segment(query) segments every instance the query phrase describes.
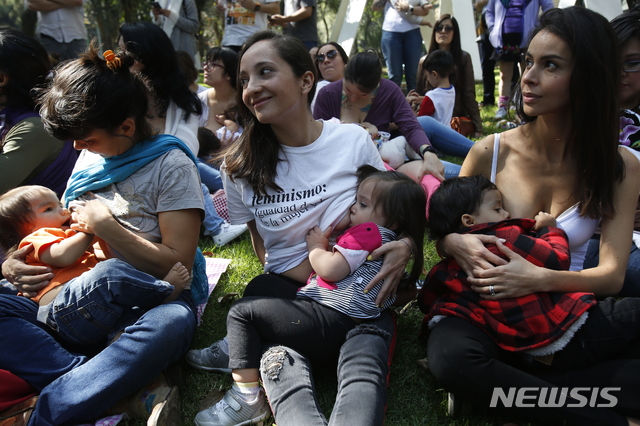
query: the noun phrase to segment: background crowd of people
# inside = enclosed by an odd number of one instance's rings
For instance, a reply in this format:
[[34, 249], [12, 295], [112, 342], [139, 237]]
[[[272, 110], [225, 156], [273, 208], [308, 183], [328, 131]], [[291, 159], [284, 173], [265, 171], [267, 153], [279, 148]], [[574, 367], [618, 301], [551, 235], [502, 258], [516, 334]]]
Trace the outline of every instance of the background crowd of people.
[[[286, 1], [281, 14], [278, 2], [243, 0], [218, 5], [226, 23], [224, 41], [200, 59], [194, 37], [199, 24], [193, 0], [161, 1], [152, 6], [152, 22], [124, 23], [112, 47], [86, 41], [86, 34], [70, 38], [51, 31], [52, 13], [82, 16], [82, 5], [71, 2], [52, 8], [30, 0], [29, 7], [42, 13], [38, 40], [14, 30], [0, 28], [0, 138], [5, 176], [0, 184], [0, 241], [4, 284], [0, 289], [0, 328], [0, 382], [0, 420], [32, 425], [81, 424], [120, 412], [159, 425], [181, 424], [179, 391], [165, 371], [182, 360], [198, 370], [233, 374], [232, 388], [192, 419], [198, 426], [231, 426], [263, 421], [272, 414], [277, 425], [383, 424], [390, 371], [397, 335], [392, 307], [417, 299], [424, 314], [425, 351], [432, 375], [447, 392], [478, 408], [490, 407], [494, 388], [617, 388], [614, 407], [571, 407], [579, 399], [571, 393], [562, 407], [507, 408], [498, 411], [514, 418], [585, 425], [640, 424], [638, 284], [640, 173], [640, 10], [632, 9], [611, 21], [583, 7], [555, 8], [550, 0], [483, 2], [490, 58], [499, 64], [498, 120], [516, 106], [514, 128], [494, 135], [484, 135], [469, 52], [462, 50], [459, 22], [448, 13], [437, 18], [424, 57], [420, 29], [432, 8], [428, 2], [375, 1], [372, 8], [384, 11], [381, 57], [371, 49], [349, 55], [338, 42], [318, 43], [316, 1]], [[209, 297], [201, 241], [223, 246], [246, 231], [262, 268], [228, 312], [226, 337], [193, 349], [197, 306]], [[312, 372], [329, 366], [337, 372], [337, 394], [330, 415], [321, 410]], [[426, 231], [444, 259], [417, 285], [423, 266]], [[440, 159], [443, 154], [458, 158], [462, 165]], [[267, 24], [283, 26], [283, 32], [268, 31]], [[133, 297], [150, 292], [144, 304]], [[222, 196], [226, 210], [213, 206]], [[514, 65], [521, 76], [512, 84]], [[484, 90], [484, 103], [495, 101]]]

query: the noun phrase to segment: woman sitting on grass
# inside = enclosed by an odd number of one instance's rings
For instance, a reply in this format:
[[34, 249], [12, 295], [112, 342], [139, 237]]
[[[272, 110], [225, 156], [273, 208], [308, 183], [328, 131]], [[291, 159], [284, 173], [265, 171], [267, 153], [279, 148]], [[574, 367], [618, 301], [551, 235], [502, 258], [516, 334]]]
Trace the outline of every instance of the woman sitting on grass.
[[[357, 169], [365, 163], [383, 171], [384, 166], [366, 131], [357, 126], [313, 120], [309, 106], [315, 90], [315, 66], [307, 50], [297, 39], [267, 31], [255, 33], [247, 42], [240, 55], [239, 80], [242, 90], [238, 105], [246, 126], [242, 135], [226, 154], [222, 169], [232, 223], [248, 223], [255, 252], [267, 273], [254, 278], [247, 286], [244, 295], [294, 299], [312, 271], [308, 257], [306, 234], [315, 226], [341, 233], [348, 224], [348, 211], [355, 198]], [[382, 425], [384, 414], [389, 359], [394, 327], [391, 315], [385, 312], [378, 318], [355, 327], [339, 350], [327, 362], [338, 363], [338, 393], [332, 416], [332, 423]], [[262, 379], [277, 423], [281, 426], [327, 424], [319, 408], [310, 372], [311, 366], [307, 357], [290, 348], [275, 346], [263, 355]], [[384, 279], [377, 303], [393, 294], [407, 264], [413, 242], [401, 234], [402, 240], [388, 242], [370, 254], [374, 260], [385, 254], [383, 265], [367, 286], [367, 290]], [[222, 340], [205, 349], [188, 353], [187, 359], [190, 364], [206, 370], [229, 371], [229, 360], [226, 340]], [[233, 397], [230, 405], [219, 411], [206, 410], [197, 417], [198, 425], [239, 424], [233, 420], [242, 408]]]
[[[195, 422], [199, 425], [229, 425], [243, 422], [264, 420], [269, 414], [267, 402], [259, 385], [259, 368], [263, 345], [269, 342], [282, 344], [302, 354], [318, 366], [336, 358], [348, 333], [365, 320], [377, 318], [384, 309], [396, 305], [403, 305], [415, 297], [417, 290], [414, 284], [421, 273], [423, 261], [422, 255], [418, 255], [412, 266], [410, 274], [396, 295], [388, 298], [382, 306], [378, 306], [375, 300], [383, 283], [377, 283], [370, 292], [364, 289], [382, 267], [383, 257], [368, 261], [369, 254], [384, 243], [392, 241], [400, 234], [410, 235], [417, 245], [422, 245], [426, 221], [423, 213], [426, 200], [422, 188], [407, 176], [397, 172], [380, 172], [370, 166], [363, 166], [358, 170], [359, 180], [356, 201], [349, 210], [349, 228], [338, 239], [333, 249], [329, 248], [330, 227], [324, 231], [317, 226], [310, 230], [306, 238], [310, 261], [313, 272], [294, 300], [280, 298], [244, 297], [233, 304], [227, 318], [231, 366], [234, 384], [221, 401], [196, 416]], [[227, 410], [235, 402], [241, 406], [240, 410]], [[301, 419], [299, 424], [308, 424]]]
[[[47, 131], [60, 138], [74, 140], [75, 149], [86, 149], [101, 156], [97, 163], [73, 174], [64, 198], [75, 206], [73, 229], [95, 235], [105, 242], [93, 248], [98, 258], [116, 257], [157, 278], [165, 277], [173, 265], [180, 261], [193, 275], [192, 289], [204, 270], [194, 266], [203, 207], [202, 192], [194, 158], [189, 148], [177, 138], [167, 135], [154, 135], [147, 121], [150, 92], [144, 77], [129, 68], [134, 62], [132, 55], [105, 53], [104, 60], [93, 45], [81, 57], [58, 68], [40, 95], [41, 115]], [[145, 386], [170, 365], [180, 360], [190, 345], [196, 326], [195, 309], [190, 290], [186, 289], [174, 301], [151, 308], [133, 310], [120, 320], [118, 330], [125, 331], [108, 346], [106, 341], [98, 348], [61, 346], [52, 332], [37, 321], [38, 304], [26, 297], [0, 295], [0, 344], [12, 350], [0, 350], [0, 369], [6, 369], [28, 382], [40, 395], [31, 419], [30, 425], [76, 424], [94, 420], [119, 401]], [[31, 250], [27, 247], [17, 251], [3, 264], [3, 273], [25, 296], [32, 297], [54, 277], [45, 266], [28, 266], [20, 261]], [[178, 408], [177, 387], [172, 388], [163, 383], [148, 388], [135, 397], [137, 403], [128, 410], [131, 416], [166, 418], [163, 409]], [[179, 422], [180, 411], [174, 411], [172, 415], [173, 421]], [[100, 352], [91, 358], [82, 353], [95, 353], [96, 348]]]
[[[483, 129], [477, 101], [475, 97], [475, 84], [473, 66], [469, 53], [462, 50], [459, 26], [456, 18], [448, 14], [444, 14], [436, 21], [428, 50], [429, 54], [439, 50], [450, 52], [454, 58], [455, 68], [455, 73], [451, 78], [456, 91], [456, 99], [453, 113], [453, 117], [469, 117], [473, 123], [474, 131], [474, 137], [478, 138], [482, 136]], [[426, 92], [432, 88], [427, 80], [427, 73], [423, 66], [426, 56], [420, 59], [418, 68], [417, 89], [407, 94], [407, 100], [417, 112]], [[420, 123], [426, 119], [417, 118]], [[467, 151], [472, 145], [468, 144]]]
[[[526, 65], [516, 97], [519, 113], [526, 125], [483, 139], [472, 148], [463, 165], [461, 176], [484, 175], [497, 185], [503, 194], [504, 208], [516, 217], [532, 218], [541, 211], [549, 212], [568, 236], [571, 254], [570, 271], [547, 269], [534, 265], [502, 244], [495, 236], [450, 233], [440, 242], [441, 253], [454, 257], [467, 276], [472, 289], [488, 300], [520, 297], [539, 292], [588, 292], [600, 297], [616, 295], [621, 290], [630, 249], [634, 210], [640, 188], [640, 165], [630, 152], [618, 146], [619, 124], [618, 99], [620, 75], [616, 38], [611, 26], [601, 15], [580, 6], [546, 11], [533, 34], [525, 56]], [[631, 418], [640, 418], [638, 376], [640, 365], [636, 348], [626, 352], [622, 350], [631, 338], [605, 315], [600, 333], [609, 337], [585, 342], [580, 351], [561, 351], [550, 357], [516, 356], [501, 349], [479, 328], [462, 318], [446, 317], [432, 329], [427, 348], [430, 369], [446, 390], [477, 406], [488, 408], [496, 389], [552, 388], [619, 387], [615, 408], [585, 406], [573, 395], [568, 395], [565, 406], [554, 408], [535, 403], [533, 407], [508, 408], [499, 403], [498, 407], [512, 415], [524, 416], [530, 421], [566, 421], [572, 424], [628, 425]], [[596, 268], [582, 270], [586, 246], [599, 221], [602, 227], [599, 264]], [[496, 244], [508, 261], [491, 253], [484, 244]]]

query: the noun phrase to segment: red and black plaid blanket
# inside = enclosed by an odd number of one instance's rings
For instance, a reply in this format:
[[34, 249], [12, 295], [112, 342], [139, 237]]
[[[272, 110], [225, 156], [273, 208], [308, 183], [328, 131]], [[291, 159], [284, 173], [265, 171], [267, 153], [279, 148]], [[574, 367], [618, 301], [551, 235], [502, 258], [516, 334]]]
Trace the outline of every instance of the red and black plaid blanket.
[[[597, 301], [592, 293], [535, 293], [524, 297], [492, 300], [484, 299], [470, 287], [466, 275], [454, 259], [444, 259], [432, 268], [418, 297], [420, 308], [426, 315], [423, 320], [424, 331], [434, 316], [454, 316], [466, 319], [481, 328], [502, 348], [509, 351], [523, 351], [545, 346], [560, 338], [575, 321]], [[509, 219], [501, 222], [478, 225], [460, 232], [473, 234], [494, 235], [507, 241], [505, 245], [535, 265], [556, 270], [568, 270], [570, 259], [567, 237], [563, 230], [551, 226], [534, 232], [535, 221], [528, 219]], [[493, 243], [486, 247], [497, 255], [508, 260]]]

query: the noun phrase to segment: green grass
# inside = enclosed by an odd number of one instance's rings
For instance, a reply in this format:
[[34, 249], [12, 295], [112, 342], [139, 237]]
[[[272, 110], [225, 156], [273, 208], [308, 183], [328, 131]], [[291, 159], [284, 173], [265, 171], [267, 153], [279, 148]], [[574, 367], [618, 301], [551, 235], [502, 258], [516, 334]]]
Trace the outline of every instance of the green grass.
[[[509, 421], [474, 409], [465, 404], [462, 414], [455, 419], [448, 417], [446, 407], [446, 394], [438, 385], [431, 374], [417, 365], [416, 361], [426, 357], [426, 343], [418, 337], [422, 315], [416, 305], [412, 305], [398, 316], [397, 345], [393, 360], [388, 391], [388, 405], [385, 421], [386, 426], [440, 425], [477, 426], [501, 425]], [[200, 240], [200, 246], [203, 250], [212, 252], [217, 257], [233, 259], [211, 297], [203, 318], [202, 324], [197, 331], [191, 348], [202, 348], [225, 336], [226, 315], [235, 296], [218, 302], [220, 298], [230, 293], [237, 293], [241, 295], [247, 282], [261, 272], [262, 268], [254, 254], [247, 232], [242, 237], [222, 248], [213, 247], [210, 239]], [[232, 381], [229, 374], [208, 373], [194, 369], [183, 362], [181, 366], [185, 385], [182, 394], [183, 425], [191, 424], [205, 397], [213, 389], [224, 391], [230, 388]], [[317, 378], [318, 397], [325, 413], [328, 418], [335, 396], [336, 382], [334, 377], [326, 374]], [[491, 120], [496, 107], [486, 107], [481, 110], [486, 135], [499, 131]], [[426, 258], [426, 271], [439, 260], [432, 242], [426, 242], [424, 247]], [[477, 98], [481, 100], [482, 94], [480, 84], [477, 88]], [[461, 159], [446, 157], [450, 161], [460, 163]], [[129, 421], [130, 425], [142, 423]]]

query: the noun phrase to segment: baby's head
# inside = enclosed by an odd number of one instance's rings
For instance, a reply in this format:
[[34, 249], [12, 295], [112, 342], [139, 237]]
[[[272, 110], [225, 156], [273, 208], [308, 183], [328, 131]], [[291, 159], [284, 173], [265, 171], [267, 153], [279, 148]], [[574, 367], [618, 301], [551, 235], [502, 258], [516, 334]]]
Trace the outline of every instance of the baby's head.
[[495, 185], [485, 177], [480, 175], [468, 177], [458, 177], [445, 180], [433, 194], [430, 201], [429, 214], [429, 232], [432, 239], [442, 238], [449, 234], [457, 231], [462, 227], [468, 227], [484, 223], [497, 222], [510, 218], [509, 213], [502, 207], [502, 195]]
[[423, 213], [426, 202], [424, 191], [420, 185], [404, 174], [392, 171], [379, 171], [371, 166], [365, 165], [358, 168], [358, 186], [355, 204], [350, 209], [351, 226], [357, 225], [368, 222], [372, 222], [392, 230], [399, 234], [403, 232], [409, 224], [427, 223]]
[[17, 247], [21, 239], [36, 230], [46, 227], [59, 228], [70, 220], [70, 212], [63, 207], [55, 193], [48, 188], [36, 185], [18, 187], [13, 189], [0, 196], [0, 246], [7, 252]]
[[404, 174], [393, 171], [379, 171], [371, 166], [361, 166], [358, 170], [358, 185], [356, 203], [350, 208], [350, 226], [371, 222], [392, 230], [400, 237], [410, 237], [417, 248], [414, 252], [414, 262], [407, 281], [414, 284], [421, 272], [424, 260], [423, 253], [423, 246], [426, 223], [425, 211], [426, 197], [424, 190], [419, 184]]
[[198, 130], [197, 137], [199, 145], [198, 157], [205, 157], [209, 155], [213, 152], [219, 150], [221, 146], [220, 140], [213, 131], [205, 127], [199, 127]]

